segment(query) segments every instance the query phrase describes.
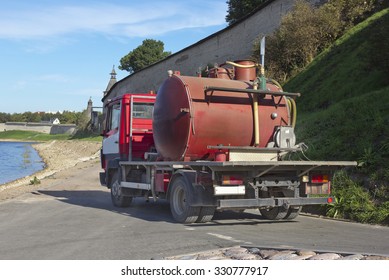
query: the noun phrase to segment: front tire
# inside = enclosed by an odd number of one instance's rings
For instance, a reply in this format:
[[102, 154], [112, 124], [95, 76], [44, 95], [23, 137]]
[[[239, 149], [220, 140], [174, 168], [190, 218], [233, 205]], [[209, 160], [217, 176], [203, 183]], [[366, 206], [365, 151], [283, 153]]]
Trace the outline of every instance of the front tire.
[[183, 177], [178, 177], [174, 179], [171, 187], [170, 202], [170, 206], [172, 215], [175, 220], [180, 223], [186, 223], [184, 224], [193, 223], [198, 220], [200, 212], [200, 207], [193, 207], [189, 205], [189, 196], [190, 194], [189, 187]]
[[111, 199], [114, 206], [122, 208], [128, 207], [131, 205], [132, 201], [132, 197], [126, 196], [123, 195], [122, 191], [122, 187], [120, 186], [118, 172], [115, 172], [112, 177], [110, 186], [111, 194]]

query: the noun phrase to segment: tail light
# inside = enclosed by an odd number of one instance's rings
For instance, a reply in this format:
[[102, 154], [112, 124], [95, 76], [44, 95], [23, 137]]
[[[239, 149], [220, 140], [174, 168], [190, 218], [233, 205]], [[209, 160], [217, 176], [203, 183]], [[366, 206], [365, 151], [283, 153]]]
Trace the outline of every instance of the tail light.
[[311, 183], [328, 183], [329, 181], [329, 176], [327, 175], [313, 175], [311, 178]]
[[242, 185], [243, 183], [243, 178], [241, 176], [229, 175], [222, 175], [221, 182], [222, 185]]
[[305, 184], [305, 194], [330, 194], [331, 190], [330, 177], [329, 175], [318, 174], [314, 174], [310, 176], [303, 176], [302, 180]]

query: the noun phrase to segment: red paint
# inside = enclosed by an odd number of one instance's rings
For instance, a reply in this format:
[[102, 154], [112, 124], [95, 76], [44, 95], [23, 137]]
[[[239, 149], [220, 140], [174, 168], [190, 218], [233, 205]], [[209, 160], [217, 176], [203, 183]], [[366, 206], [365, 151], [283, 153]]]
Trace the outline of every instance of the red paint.
[[235, 63], [237, 63], [241, 65], [249, 66], [253, 66], [254, 67], [246, 68], [235, 67], [235, 80], [250, 81], [254, 81], [256, 78], [256, 70], [254, 62], [249, 60], [242, 60], [238, 61], [235, 61]]
[[150, 92], [149, 94], [126, 94], [120, 97], [122, 102], [121, 105], [121, 118], [120, 123], [119, 146], [119, 153], [122, 158], [128, 158], [129, 152], [130, 130], [131, 122], [132, 120], [132, 158], [134, 159], [143, 160], [145, 152], [150, 152], [150, 150], [154, 145], [153, 135], [152, 130], [152, 119], [132, 118], [131, 120], [131, 98], [133, 98], [133, 103], [154, 103], [154, 99], [146, 99], [141, 97], [156, 96]]

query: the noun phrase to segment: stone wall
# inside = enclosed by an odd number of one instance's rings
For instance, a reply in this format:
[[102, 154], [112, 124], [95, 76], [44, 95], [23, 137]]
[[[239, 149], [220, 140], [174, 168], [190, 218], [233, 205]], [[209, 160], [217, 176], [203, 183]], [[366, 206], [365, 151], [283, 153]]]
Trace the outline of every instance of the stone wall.
[[39, 132], [49, 134], [68, 134], [73, 135], [76, 131], [76, 125], [72, 124], [55, 125], [51, 124], [39, 123], [17, 122], [8, 122], [6, 123], [0, 123], [0, 131], [10, 131], [14, 130], [29, 131]]
[[[261, 9], [247, 17], [243, 20], [224, 29], [180, 51], [161, 61], [131, 75], [119, 81], [108, 91], [107, 95], [103, 98], [103, 102], [114, 97], [130, 92], [137, 93], [148, 92], [152, 90], [156, 92], [161, 84], [167, 77], [167, 70], [180, 71], [182, 75], [195, 75], [198, 70], [207, 66], [207, 64], [223, 63], [227, 60], [237, 60], [250, 58], [253, 50], [253, 46], [259, 35], [272, 33], [280, 24], [281, 17], [293, 7], [295, 0], [275, 0], [270, 2]], [[308, 0], [314, 4], [318, 4], [324, 0]]]

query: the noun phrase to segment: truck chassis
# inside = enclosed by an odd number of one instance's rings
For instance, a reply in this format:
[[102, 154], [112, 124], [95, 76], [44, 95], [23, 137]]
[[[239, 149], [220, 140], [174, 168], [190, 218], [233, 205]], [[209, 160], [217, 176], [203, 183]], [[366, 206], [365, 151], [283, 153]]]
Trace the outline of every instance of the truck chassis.
[[170, 200], [171, 211], [175, 220], [182, 223], [207, 222], [211, 220], [215, 211], [228, 209], [239, 210], [257, 208], [265, 218], [273, 220], [296, 218], [304, 205], [325, 204], [332, 202], [332, 198], [328, 195], [330, 191], [330, 182], [325, 180], [313, 180], [311, 175], [324, 173], [329, 174], [341, 167], [355, 166], [355, 162], [333, 161], [226, 161], [221, 162], [211, 161], [178, 162], [168, 161], [121, 161], [117, 160], [108, 173], [110, 174], [107, 184], [111, 190], [112, 200], [116, 206], [125, 207], [130, 205], [133, 197], [141, 196], [155, 200], [162, 198]]

